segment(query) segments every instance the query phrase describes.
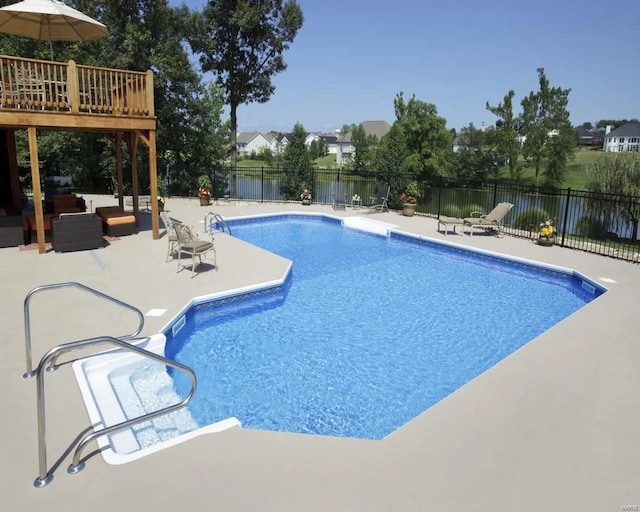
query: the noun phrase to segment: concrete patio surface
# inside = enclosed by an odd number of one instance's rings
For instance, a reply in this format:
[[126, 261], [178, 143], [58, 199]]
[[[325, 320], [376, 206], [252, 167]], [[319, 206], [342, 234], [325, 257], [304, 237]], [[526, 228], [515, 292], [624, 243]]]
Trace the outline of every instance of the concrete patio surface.
[[[195, 510], [288, 511], [425, 511], [438, 510], [601, 511], [640, 510], [640, 265], [558, 247], [541, 247], [528, 240], [437, 232], [437, 220], [420, 216], [404, 217], [393, 211], [368, 216], [412, 233], [575, 269], [610, 290], [381, 441], [346, 439], [235, 428], [222, 433], [205, 435], [122, 466], [107, 465], [100, 455], [90, 458], [83, 472], [67, 475], [68, 457], [57, 470], [51, 484], [39, 490], [32, 485], [38, 473], [35, 379], [22, 379], [25, 368], [23, 300], [32, 287], [74, 280], [142, 309], [164, 309], [165, 315], [145, 317], [145, 336], [159, 331], [191, 298], [280, 278], [290, 262], [225, 234], [215, 235], [219, 269], [207, 267], [192, 279], [188, 270], [176, 273], [176, 261], [165, 262], [167, 239], [151, 240], [150, 215], [142, 212], [140, 233], [114, 240], [102, 249], [61, 254], [14, 248], [0, 249], [1, 313], [0, 375], [1, 397], [0, 488], [3, 511], [14, 512], [48, 508], [69, 511], [173, 511], [188, 507]], [[123, 334], [134, 330], [137, 318], [76, 290], [66, 289], [36, 295], [31, 303], [34, 364], [55, 344], [94, 336]], [[78, 433], [90, 424], [72, 369], [68, 365], [46, 376], [48, 463], [54, 463]], [[213, 211], [225, 217], [280, 211], [315, 211], [338, 216], [368, 215], [361, 210], [336, 211], [325, 205], [219, 203], [203, 209], [196, 199], [170, 198], [166, 206], [169, 213], [202, 233], [204, 213]], [[117, 203], [111, 196], [87, 196], [89, 208]]]

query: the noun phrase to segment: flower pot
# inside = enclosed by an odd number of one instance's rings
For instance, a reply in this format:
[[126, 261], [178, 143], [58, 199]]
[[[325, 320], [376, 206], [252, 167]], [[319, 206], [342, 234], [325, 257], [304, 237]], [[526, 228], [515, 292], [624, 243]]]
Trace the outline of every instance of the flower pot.
[[158, 205], [158, 210], [159, 212], [163, 212], [164, 210], [164, 202], [160, 202], [159, 200]]
[[201, 196], [199, 197], [200, 201], [200, 205], [203, 206], [209, 206], [210, 204], [210, 196]]
[[302, 205], [309, 205], [311, 204], [311, 200], [309, 199], [304, 199], [301, 201]]
[[402, 205], [402, 215], [410, 217], [414, 216], [416, 208], [416, 204], [408, 203], [406, 203]]
[[555, 242], [555, 236], [551, 235], [551, 236], [540, 235], [537, 240], [537, 244], [544, 246], [553, 246]]

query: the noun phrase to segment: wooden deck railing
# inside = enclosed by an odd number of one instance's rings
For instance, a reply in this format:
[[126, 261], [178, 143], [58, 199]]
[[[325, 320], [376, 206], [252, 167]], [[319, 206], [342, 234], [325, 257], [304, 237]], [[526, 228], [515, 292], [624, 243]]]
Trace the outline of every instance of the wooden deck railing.
[[77, 114], [81, 113], [120, 116], [154, 117], [153, 89], [153, 75], [151, 71], [139, 72], [79, 65], [72, 61], [66, 63], [20, 58], [8, 56], [0, 56], [0, 109], [34, 109], [59, 113]]

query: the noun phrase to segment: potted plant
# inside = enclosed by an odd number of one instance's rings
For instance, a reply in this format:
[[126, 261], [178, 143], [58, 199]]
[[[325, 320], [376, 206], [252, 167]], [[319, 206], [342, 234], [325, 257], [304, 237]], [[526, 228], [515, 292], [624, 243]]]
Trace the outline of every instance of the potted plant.
[[308, 188], [304, 188], [304, 189], [300, 195], [300, 198], [303, 205], [310, 205], [311, 203], [312, 196], [311, 192]]
[[164, 211], [164, 208], [166, 200], [166, 188], [164, 182], [163, 182], [159, 180], [157, 183], [157, 193], [158, 207], [158, 211], [160, 212]]
[[408, 216], [410, 217], [414, 215], [419, 195], [419, 191], [418, 186], [416, 181], [413, 181], [407, 185], [404, 193], [399, 198], [402, 205], [402, 211], [404, 216]]
[[555, 227], [552, 220], [547, 220], [539, 225], [537, 244], [544, 246], [553, 246], [555, 242], [555, 238], [556, 232]]
[[200, 200], [200, 206], [207, 206], [210, 204], [212, 184], [210, 179], [208, 175], [202, 175], [197, 178], [198, 189], [198, 193]]

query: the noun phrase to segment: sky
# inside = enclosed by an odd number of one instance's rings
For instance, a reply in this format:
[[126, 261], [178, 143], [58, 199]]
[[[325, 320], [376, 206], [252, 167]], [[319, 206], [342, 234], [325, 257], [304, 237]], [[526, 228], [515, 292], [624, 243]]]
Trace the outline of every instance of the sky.
[[[496, 119], [486, 108], [486, 102], [498, 105], [511, 88], [515, 91], [515, 114], [521, 112], [520, 99], [539, 89], [537, 68], [543, 67], [552, 87], [571, 88], [568, 108], [574, 125], [606, 119], [640, 118], [640, 47], [637, 36], [640, 0], [618, 0], [612, 3], [604, 0], [464, 0], [434, 2], [425, 0], [297, 0], [306, 20], [284, 57], [288, 69], [272, 78], [276, 89], [268, 103], [243, 105], [238, 108], [238, 131], [291, 131], [298, 121], [308, 131], [332, 132], [347, 124], [376, 120], [395, 121], [393, 100], [400, 91], [407, 100], [413, 95], [419, 100], [434, 104], [449, 128], [459, 129], [472, 123], [477, 127], [492, 125]], [[169, 0], [170, 5], [185, 5], [200, 11], [206, 2], [202, 0]]]

